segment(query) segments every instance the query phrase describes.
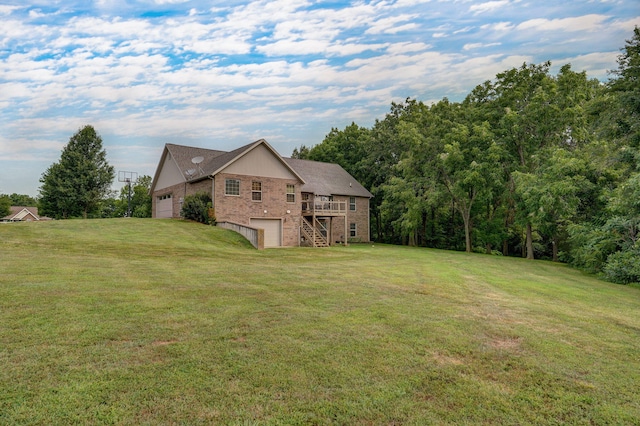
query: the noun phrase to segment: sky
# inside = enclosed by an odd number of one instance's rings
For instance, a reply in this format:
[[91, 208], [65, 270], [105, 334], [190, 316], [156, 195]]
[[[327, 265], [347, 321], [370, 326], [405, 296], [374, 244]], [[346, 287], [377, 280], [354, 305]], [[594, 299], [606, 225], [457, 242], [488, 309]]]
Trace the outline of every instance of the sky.
[[42, 174], [57, 160], [70, 137], [85, 125], [92, 125], [101, 136], [108, 161], [117, 171], [113, 189], [118, 189], [117, 172], [128, 171], [153, 177], [165, 142], [229, 151], [264, 137], [282, 156], [290, 156], [294, 148], [319, 144], [332, 128], [343, 129], [353, 122], [368, 129], [390, 111], [391, 103], [413, 98], [430, 104], [443, 98], [459, 102], [476, 86], [513, 67], [551, 60], [553, 74], [564, 64], [604, 82], [608, 80], [621, 50], [640, 22], [640, 0], [375, 0], [353, 1], [321, 0], [211, 0], [0, 0], [0, 194], [38, 195]]

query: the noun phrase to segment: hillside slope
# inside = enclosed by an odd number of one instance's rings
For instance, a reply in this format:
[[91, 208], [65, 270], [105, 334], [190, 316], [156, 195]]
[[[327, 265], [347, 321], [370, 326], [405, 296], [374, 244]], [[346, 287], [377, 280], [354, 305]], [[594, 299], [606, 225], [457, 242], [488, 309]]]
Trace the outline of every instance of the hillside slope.
[[194, 223], [168, 220], [117, 219], [0, 225], [0, 399], [0, 424], [120, 423], [399, 424], [634, 424], [640, 416], [637, 385], [640, 381], [640, 290], [606, 283], [566, 267], [547, 262], [385, 245], [356, 245], [323, 249], [298, 248], [257, 251], [235, 233]]

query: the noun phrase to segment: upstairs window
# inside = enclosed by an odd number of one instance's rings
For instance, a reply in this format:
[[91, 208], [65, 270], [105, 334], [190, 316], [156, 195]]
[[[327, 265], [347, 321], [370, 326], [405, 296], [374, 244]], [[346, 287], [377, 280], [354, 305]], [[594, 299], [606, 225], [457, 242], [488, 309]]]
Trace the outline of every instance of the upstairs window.
[[350, 197], [349, 202], [349, 207], [350, 211], [356, 211], [356, 197]]
[[234, 179], [225, 179], [225, 195], [229, 195], [236, 196], [240, 195], [240, 180]]
[[253, 181], [252, 184], [252, 201], [262, 201], [262, 185], [260, 181]]
[[287, 184], [286, 189], [286, 201], [289, 203], [295, 203], [295, 185], [291, 184]]

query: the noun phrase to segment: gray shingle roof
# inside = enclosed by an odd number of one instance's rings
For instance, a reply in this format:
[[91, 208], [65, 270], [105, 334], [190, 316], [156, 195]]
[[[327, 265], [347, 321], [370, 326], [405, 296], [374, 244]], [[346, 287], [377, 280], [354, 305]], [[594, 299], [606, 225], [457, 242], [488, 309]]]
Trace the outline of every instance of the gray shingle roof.
[[[301, 177], [304, 183], [301, 191], [313, 193], [317, 195], [336, 195], [366, 197], [372, 198], [372, 194], [338, 164], [320, 162], [280, 157], [288, 166]], [[261, 143], [267, 143], [262, 139], [256, 141], [229, 152], [172, 144], [166, 144], [166, 148], [171, 155], [187, 181], [194, 181], [202, 179], [217, 173], [222, 168], [253, 147]], [[193, 164], [192, 159], [199, 156], [203, 157], [203, 161], [198, 165]], [[195, 170], [192, 176], [187, 175], [186, 170]]]
[[[206, 176], [207, 174], [203, 166], [214, 159], [228, 153], [223, 151], [172, 144], [166, 144], [166, 148], [173, 158], [186, 180], [190, 180], [193, 178]], [[202, 173], [199, 172], [197, 165], [192, 162], [192, 159], [202, 156], [204, 160], [199, 164]], [[186, 172], [187, 170], [191, 170], [195, 170], [194, 174], [190, 177]]]
[[306, 182], [302, 187], [302, 191], [313, 193], [316, 195], [336, 195], [366, 197], [371, 198], [372, 194], [345, 170], [338, 164], [288, 158], [282, 158], [294, 169], [295, 169]]

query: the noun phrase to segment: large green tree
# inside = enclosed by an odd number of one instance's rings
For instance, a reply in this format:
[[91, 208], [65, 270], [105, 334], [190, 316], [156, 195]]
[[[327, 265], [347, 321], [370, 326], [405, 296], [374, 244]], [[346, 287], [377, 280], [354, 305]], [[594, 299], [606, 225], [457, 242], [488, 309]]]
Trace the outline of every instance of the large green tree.
[[7, 216], [10, 214], [10, 208], [12, 204], [10, 199], [9, 196], [4, 195], [0, 195], [0, 218]]
[[393, 167], [389, 171], [385, 182], [379, 188], [383, 197], [380, 207], [380, 217], [382, 222], [389, 224], [395, 237], [410, 245], [433, 245], [439, 232], [436, 227], [438, 206], [448, 201], [438, 180], [438, 168], [436, 164], [437, 155], [441, 151], [443, 142], [441, 136], [451, 125], [454, 106], [444, 99], [431, 107], [419, 103], [412, 109], [410, 114], [403, 114], [395, 125], [393, 131], [398, 139], [404, 141], [406, 149], [401, 152]]
[[618, 58], [618, 69], [612, 72], [614, 77], [610, 82], [609, 86], [611, 90], [616, 96], [615, 121], [617, 125], [617, 136], [621, 143], [631, 148], [636, 152], [640, 147], [640, 28], [634, 27], [633, 36], [626, 44]]
[[105, 151], [102, 146], [102, 140], [93, 127], [88, 125], [77, 131], [69, 140], [68, 144], [63, 148], [59, 162], [52, 164], [43, 174], [40, 180], [42, 184], [40, 188], [40, 208], [42, 214], [57, 218], [81, 217], [86, 218], [99, 211], [101, 201], [107, 196], [111, 184], [114, 178], [114, 168], [108, 164]]
[[494, 183], [500, 179], [500, 171], [501, 149], [495, 142], [488, 123], [456, 124], [445, 137], [446, 144], [443, 151], [439, 156], [442, 182], [452, 198], [455, 208], [460, 214], [464, 223], [465, 239], [465, 247], [467, 252], [472, 252], [472, 211], [479, 199], [490, 198]]

